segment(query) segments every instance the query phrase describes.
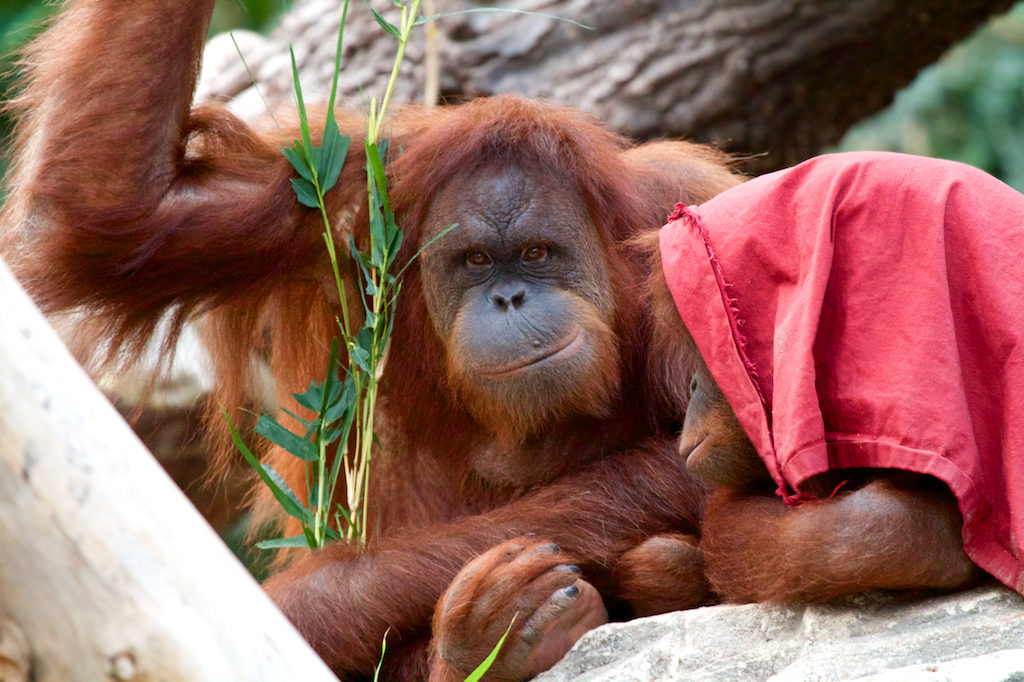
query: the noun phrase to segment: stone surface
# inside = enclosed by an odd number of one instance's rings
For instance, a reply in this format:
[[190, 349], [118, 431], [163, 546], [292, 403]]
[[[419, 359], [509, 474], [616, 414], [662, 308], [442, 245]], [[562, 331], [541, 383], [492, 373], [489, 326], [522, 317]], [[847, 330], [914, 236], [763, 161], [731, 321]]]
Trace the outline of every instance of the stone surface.
[[848, 680], [870, 682], [1024, 682], [1024, 598], [1001, 586], [987, 585], [963, 593], [939, 596], [881, 593], [858, 595], [826, 605], [777, 606], [760, 604], [714, 606], [604, 626], [587, 634], [558, 665], [536, 679], [540, 682], [668, 682], [810, 682]]

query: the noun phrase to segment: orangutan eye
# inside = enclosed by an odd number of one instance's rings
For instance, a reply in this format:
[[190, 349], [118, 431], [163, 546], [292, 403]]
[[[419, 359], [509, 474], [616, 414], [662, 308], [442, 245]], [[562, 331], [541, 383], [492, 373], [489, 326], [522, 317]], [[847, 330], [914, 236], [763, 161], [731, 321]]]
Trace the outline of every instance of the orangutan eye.
[[476, 252], [470, 252], [466, 254], [466, 264], [472, 267], [484, 267], [491, 264], [493, 262], [487, 253], [478, 251]]
[[526, 249], [523, 254], [523, 260], [529, 262], [542, 262], [548, 258], [548, 249], [544, 246], [534, 246]]

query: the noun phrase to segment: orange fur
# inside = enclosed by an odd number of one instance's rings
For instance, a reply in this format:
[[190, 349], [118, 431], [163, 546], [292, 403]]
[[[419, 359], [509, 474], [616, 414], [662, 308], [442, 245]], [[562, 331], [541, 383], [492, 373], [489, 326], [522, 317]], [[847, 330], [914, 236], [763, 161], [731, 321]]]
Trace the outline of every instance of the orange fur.
[[[406, 236], [397, 261], [404, 264], [421, 244], [424, 219], [434, 197], [456, 179], [481, 169], [515, 166], [526, 172], [564, 178], [585, 209], [607, 269], [611, 310], [592, 382], [576, 391], [577, 401], [553, 411], [545, 421], [518, 424], [514, 440], [494, 431], [500, 407], [479, 405], [448, 378], [446, 342], [433, 331], [416, 261], [406, 271], [376, 418], [383, 449], [374, 457], [370, 496], [371, 537], [367, 548], [339, 544], [305, 558], [267, 583], [267, 590], [329, 664], [345, 678], [371, 672], [385, 628], [393, 630], [384, 676], [399, 680], [425, 677], [431, 616], [435, 603], [466, 562], [505, 540], [528, 533], [553, 541], [575, 556], [616, 617], [630, 614], [611, 569], [619, 556], [651, 535], [673, 531], [698, 532], [704, 490], [680, 467], [673, 442], [679, 416], [666, 406], [648, 372], [652, 314], [641, 293], [645, 261], [624, 244], [639, 231], [661, 226], [676, 201], [697, 202], [737, 182], [718, 152], [681, 142], [636, 147], [577, 110], [511, 97], [496, 97], [449, 109], [402, 108], [389, 126], [394, 154], [388, 164], [392, 204]], [[139, 353], [169, 316], [168, 350], [185, 322], [200, 319], [214, 362], [218, 388], [209, 401], [210, 428], [224, 463], [233, 457], [220, 410], [253, 407], [254, 361], [265, 361], [275, 378], [280, 405], [301, 412], [290, 395], [323, 375], [338, 308], [325, 283], [327, 268], [319, 214], [297, 205], [289, 181], [293, 171], [278, 150], [299, 133], [291, 122], [280, 131], [250, 126], [219, 106], [189, 107], [212, 2], [72, 0], [49, 32], [26, 51], [26, 88], [12, 107], [18, 119], [9, 198], [3, 210], [0, 251], [45, 312], [80, 310], [91, 318], [82, 346], [110, 350], [106, 360]], [[338, 112], [339, 127], [354, 138], [341, 178], [327, 199], [338, 243], [368, 244], [362, 122]], [[489, 485], [472, 466], [482, 456], [512, 463], [513, 485]], [[272, 450], [264, 456], [296, 491], [303, 490], [303, 467], [289, 454]], [[257, 492], [256, 519], [280, 521], [281, 513], [268, 493]], [[322, 127], [323, 111], [313, 110], [313, 130]], [[355, 282], [350, 264], [342, 274]]]
[[962, 520], [952, 494], [940, 484], [931, 489], [906, 488], [880, 476], [863, 487], [820, 502], [786, 508], [778, 498], [723, 490], [714, 494], [709, 505], [702, 544], [710, 583], [723, 598], [735, 602], [766, 601], [771, 602], [820, 601], [863, 590], [924, 588], [959, 589], [974, 583], [980, 573], [964, 552], [960, 535]]
[[[868, 589], [959, 588], [975, 582], [979, 572], [965, 554], [960, 533], [962, 522], [956, 500], [946, 485], [930, 477], [892, 470], [837, 470], [811, 478], [804, 487], [820, 499], [789, 508], [774, 493], [776, 487], [724, 395], [715, 382], [677, 312], [662, 269], [657, 231], [634, 239], [632, 244], [652, 262], [646, 290], [657, 322], [651, 351], [652, 375], [662, 377], [664, 398], [686, 414], [680, 447], [688, 468], [714, 489], [704, 517], [700, 548], [710, 586], [722, 599], [735, 602], [767, 601], [771, 602], [818, 601]], [[619, 559], [622, 586], [638, 585], [645, 599], [682, 591], [671, 587], [671, 571], [656, 567], [672, 565], [689, 540], [673, 541], [658, 535]]]

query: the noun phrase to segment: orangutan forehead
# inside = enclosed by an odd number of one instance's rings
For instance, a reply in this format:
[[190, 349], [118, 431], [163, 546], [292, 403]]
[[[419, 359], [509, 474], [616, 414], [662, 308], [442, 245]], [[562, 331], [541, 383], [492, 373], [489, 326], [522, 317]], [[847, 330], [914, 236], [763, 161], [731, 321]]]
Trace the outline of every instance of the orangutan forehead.
[[473, 174], [464, 174], [455, 179], [438, 194], [430, 208], [428, 221], [430, 225], [424, 236], [424, 242], [453, 223], [459, 223], [462, 229], [457, 228], [452, 234], [455, 242], [459, 231], [466, 232], [471, 224], [473, 231], [485, 229], [495, 234], [500, 240], [519, 242], [530, 239], [544, 240], [564, 231], [566, 239], [577, 233], [581, 224], [587, 221], [584, 203], [577, 187], [572, 182], [549, 175], [530, 174], [515, 166], [503, 168], [489, 168]]

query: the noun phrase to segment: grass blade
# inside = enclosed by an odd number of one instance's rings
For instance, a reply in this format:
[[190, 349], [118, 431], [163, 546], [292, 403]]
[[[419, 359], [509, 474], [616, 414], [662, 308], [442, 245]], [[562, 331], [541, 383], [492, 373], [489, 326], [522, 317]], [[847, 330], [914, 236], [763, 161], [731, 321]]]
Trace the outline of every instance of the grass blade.
[[261, 464], [242, 439], [226, 410], [223, 410], [224, 416], [228, 421], [234, 443], [239, 451], [250, 465], [258, 474], [270, 489], [286, 513], [304, 523], [309, 523], [312, 517], [308, 509], [302, 504], [294, 493], [275, 470], [268, 465]]
[[318, 456], [315, 444], [295, 434], [279, 424], [273, 418], [262, 414], [254, 430], [258, 434], [262, 435], [294, 455], [307, 462], [318, 461]]
[[466, 679], [465, 682], [478, 682], [487, 672], [493, 664], [497, 657], [518, 615], [518, 612], [513, 618], [505, 632], [489, 655], [485, 659]]
[[370, 9], [377, 23], [389, 34], [397, 39], [401, 39], [401, 33], [399, 29], [386, 20], [375, 10], [367, 5]]
[[254, 545], [260, 549], [277, 549], [284, 548], [305, 547], [309, 546], [307, 537], [303, 535], [281, 538], [258, 542]]

